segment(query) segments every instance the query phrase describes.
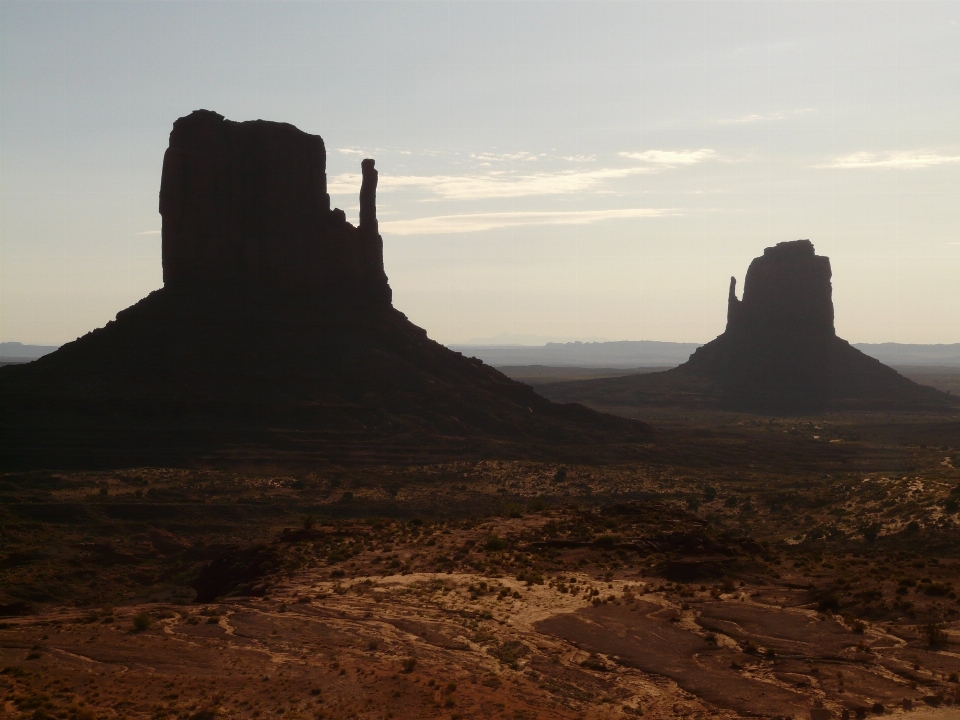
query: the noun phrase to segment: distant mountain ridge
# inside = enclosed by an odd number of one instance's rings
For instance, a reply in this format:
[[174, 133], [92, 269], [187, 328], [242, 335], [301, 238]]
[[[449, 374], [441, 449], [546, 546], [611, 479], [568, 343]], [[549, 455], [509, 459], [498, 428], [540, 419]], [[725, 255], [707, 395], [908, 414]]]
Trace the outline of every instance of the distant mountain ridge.
[[33, 360], [56, 351], [61, 346], [34, 345], [24, 344], [17, 342], [0, 342], [0, 360], [22, 360], [26, 361]]
[[[540, 346], [494, 345], [467, 345], [451, 344], [449, 348], [470, 357], [476, 357], [494, 367], [533, 365], [560, 367], [634, 368], [639, 367], [673, 367], [685, 362], [701, 344], [651, 341], [618, 341], [614, 342], [584, 342], [550, 343]], [[852, 346], [887, 365], [915, 365], [960, 367], [960, 343], [944, 344], [859, 343]]]
[[[632, 368], [641, 367], [671, 367], [684, 363], [701, 344], [652, 341], [608, 341], [604, 342], [584, 342], [550, 343], [540, 346], [452, 344], [447, 347], [469, 357], [476, 357], [494, 367], [533, 365], [560, 367]], [[852, 346], [889, 366], [925, 366], [960, 367], [960, 343], [944, 344], [858, 343]], [[31, 345], [14, 342], [0, 342], [0, 359], [33, 360], [55, 351], [59, 346]]]
[[960, 343], [948, 344], [935, 344], [931, 345], [919, 344], [883, 343], [876, 344], [870, 343], [860, 343], [852, 345], [865, 354], [875, 358], [887, 365], [918, 365], [956, 367], [960, 367]]
[[684, 343], [649, 341], [618, 341], [614, 342], [588, 342], [548, 343], [542, 346], [522, 346], [500, 345], [496, 346], [452, 345], [448, 347], [469, 357], [476, 357], [487, 364], [495, 366], [538, 365], [562, 367], [585, 367], [630, 368], [646, 366], [671, 367], [684, 363], [700, 345], [696, 343]]

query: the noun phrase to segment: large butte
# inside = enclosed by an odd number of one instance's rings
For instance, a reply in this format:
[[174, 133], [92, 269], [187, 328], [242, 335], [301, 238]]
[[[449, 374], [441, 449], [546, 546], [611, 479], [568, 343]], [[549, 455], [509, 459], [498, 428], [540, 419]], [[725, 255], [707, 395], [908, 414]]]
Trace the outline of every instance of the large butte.
[[124, 465], [205, 462], [307, 464], [322, 460], [392, 460], [431, 457], [565, 455], [570, 459], [588, 457], [602, 447], [648, 440], [651, 431], [644, 424], [603, 415], [581, 406], [554, 404], [488, 366], [439, 345], [392, 306], [376, 217], [374, 160], [363, 160], [359, 226], [353, 227], [341, 210], [331, 208], [327, 192], [324, 141], [287, 124], [262, 121], [235, 123], [204, 109], [175, 122], [164, 161], [160, 197], [164, 286], [119, 314], [115, 320], [31, 364], [0, 368], [0, 462], [7, 467]]

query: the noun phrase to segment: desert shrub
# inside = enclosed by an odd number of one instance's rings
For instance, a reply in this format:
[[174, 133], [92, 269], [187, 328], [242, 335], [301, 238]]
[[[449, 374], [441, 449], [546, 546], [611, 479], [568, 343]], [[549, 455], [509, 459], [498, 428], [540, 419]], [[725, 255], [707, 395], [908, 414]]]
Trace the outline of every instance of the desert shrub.
[[417, 662], [416, 658], [410, 657], [404, 660], [402, 664], [402, 672], [407, 673], [412, 673], [416, 666]]
[[740, 646], [744, 653], [754, 655], [760, 655], [760, 650], [758, 646], [751, 640], [745, 640], [740, 642]]
[[207, 708], [201, 709], [191, 715], [189, 720], [215, 720], [217, 713], [217, 707], [209, 707]]
[[516, 669], [518, 666], [517, 660], [529, 654], [529, 648], [520, 641], [508, 641], [488, 649], [488, 653], [504, 664]]
[[136, 632], [143, 632], [150, 628], [153, 622], [151, 616], [146, 611], [142, 611], [133, 618], [133, 627]]
[[947, 635], [940, 623], [932, 622], [924, 626], [923, 633], [927, 640], [930, 647], [946, 644], [947, 640]]
[[508, 544], [506, 540], [495, 535], [490, 535], [487, 539], [484, 546], [487, 551], [500, 551], [505, 549]]
[[928, 584], [925, 584], [923, 590], [926, 595], [940, 597], [948, 595], [951, 591], [952, 587], [950, 583], [932, 582]]
[[840, 609], [840, 602], [839, 598], [836, 594], [829, 592], [821, 593], [817, 600], [818, 610], [821, 612], [825, 612], [830, 611], [835, 612]]

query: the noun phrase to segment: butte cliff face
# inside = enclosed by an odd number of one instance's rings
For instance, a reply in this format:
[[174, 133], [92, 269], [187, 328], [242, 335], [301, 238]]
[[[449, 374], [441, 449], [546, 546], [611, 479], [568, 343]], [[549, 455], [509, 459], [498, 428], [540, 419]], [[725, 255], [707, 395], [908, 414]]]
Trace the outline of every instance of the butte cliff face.
[[376, 215], [377, 172], [373, 159], [363, 160], [359, 226], [350, 225], [341, 210], [331, 209], [326, 187], [324, 141], [286, 124], [260, 121], [236, 123], [210, 111], [198, 111], [175, 122], [164, 161], [160, 195], [164, 287], [118, 314], [116, 320], [34, 363], [0, 368], [0, 464], [7, 466], [89, 466], [196, 462], [200, 457], [219, 462], [307, 463], [355, 457], [400, 460], [476, 455], [543, 456], [584, 446], [601, 453], [603, 447], [649, 439], [649, 429], [641, 423], [605, 416], [582, 407], [556, 405], [477, 360], [468, 359], [436, 343], [392, 306]]
[[602, 405], [669, 405], [711, 407], [766, 413], [810, 413], [833, 409], [932, 410], [951, 406], [955, 402], [950, 396], [916, 384], [835, 336], [830, 262], [828, 257], [818, 256], [809, 239], [778, 243], [751, 262], [745, 278], [742, 299], [736, 297], [736, 279], [731, 278], [728, 300], [727, 324], [724, 333], [699, 349], [681, 367], [661, 373], [538, 387], [541, 392], [555, 400], [587, 402]]
[[359, 228], [352, 227], [341, 210], [331, 209], [326, 176], [326, 155], [323, 141], [288, 124], [264, 121], [232, 122], [213, 112], [201, 110], [175, 121], [164, 158], [160, 194], [163, 276], [165, 287], [216, 286], [226, 289], [262, 287], [320, 296], [334, 303], [390, 305], [391, 293], [383, 267], [383, 246], [376, 220], [376, 173], [373, 160], [364, 160]]
[[798, 240], [791, 242], [783, 242], [764, 250], [764, 254], [751, 262], [746, 275], [742, 301], [736, 298], [736, 278], [731, 278], [726, 332], [735, 334], [831, 336], [835, 334], [830, 262], [828, 258], [816, 255], [813, 244], [808, 240]]
[[[731, 278], [726, 328], [723, 335], [694, 352], [684, 369], [713, 379], [725, 407], [777, 411], [800, 411], [826, 408], [838, 390], [834, 375], [843, 359], [837, 356], [840, 341], [835, 335], [830, 263], [828, 258], [816, 255], [810, 240], [796, 240], [765, 249], [764, 254], [751, 262], [745, 278], [742, 301], [735, 294], [735, 279]], [[846, 345], [851, 353], [859, 352]]]

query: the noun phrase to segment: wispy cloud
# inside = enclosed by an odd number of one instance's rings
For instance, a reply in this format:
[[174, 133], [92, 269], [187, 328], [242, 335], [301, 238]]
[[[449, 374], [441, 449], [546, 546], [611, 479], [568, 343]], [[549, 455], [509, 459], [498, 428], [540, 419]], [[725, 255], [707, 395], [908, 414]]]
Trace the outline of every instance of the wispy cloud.
[[353, 155], [365, 157], [367, 156], [364, 150], [353, 148], [338, 148], [338, 152], [345, 155]]
[[407, 220], [381, 222], [379, 226], [381, 232], [395, 235], [436, 234], [476, 232], [499, 228], [538, 225], [585, 225], [607, 220], [649, 217], [665, 217], [679, 214], [676, 210], [668, 209], [629, 208], [621, 209], [582, 211], [510, 212], [436, 216]]
[[[532, 172], [528, 164], [548, 156], [524, 151], [513, 153], [473, 153], [468, 158], [479, 166], [462, 174], [414, 175], [393, 175], [380, 171], [378, 191], [384, 193], [410, 190], [428, 193], [441, 200], [476, 200], [581, 193], [600, 190], [606, 183], [637, 175], [655, 173], [669, 168], [692, 165], [717, 156], [713, 149], [691, 150], [650, 150], [642, 152], [620, 152], [621, 157], [642, 163], [626, 167], [580, 168]], [[328, 192], [335, 195], [356, 194], [363, 178], [359, 173], [345, 173], [329, 178]], [[548, 157], [578, 164], [596, 161], [594, 156], [570, 156], [557, 158]], [[517, 163], [527, 166], [522, 170], [508, 165]], [[340, 149], [341, 152], [355, 152], [350, 149]]]
[[544, 156], [544, 154], [539, 155], [526, 151], [520, 151], [516, 153], [494, 153], [490, 152], [476, 153], [472, 153], [468, 156], [474, 160], [490, 163], [498, 162], [535, 161], [540, 157]]
[[859, 152], [837, 158], [829, 163], [815, 166], [819, 168], [852, 169], [871, 168], [917, 169], [947, 164], [960, 163], [960, 155], [945, 155], [924, 151], [908, 151], [881, 153]]
[[715, 151], [711, 149], [699, 149], [697, 150], [682, 150], [678, 151], [664, 150], [650, 150], [642, 152], [620, 152], [619, 156], [660, 166], [692, 165], [716, 157]]
[[738, 124], [764, 122], [783, 120], [796, 115], [805, 114], [813, 112], [815, 108], [801, 108], [786, 112], [774, 112], [759, 114], [755, 113], [747, 114], [738, 117], [718, 120], [717, 123], [722, 124]]
[[[378, 192], [392, 192], [409, 189], [421, 190], [446, 200], [470, 200], [578, 193], [596, 189], [605, 182], [654, 171], [641, 166], [622, 168], [606, 168], [591, 170], [573, 170], [519, 174], [498, 171], [459, 175], [447, 175], [425, 176], [379, 174]], [[328, 191], [332, 194], [352, 194], [358, 192], [361, 182], [361, 175], [349, 173], [336, 176], [328, 182]]]

